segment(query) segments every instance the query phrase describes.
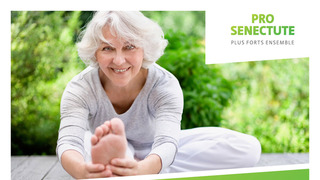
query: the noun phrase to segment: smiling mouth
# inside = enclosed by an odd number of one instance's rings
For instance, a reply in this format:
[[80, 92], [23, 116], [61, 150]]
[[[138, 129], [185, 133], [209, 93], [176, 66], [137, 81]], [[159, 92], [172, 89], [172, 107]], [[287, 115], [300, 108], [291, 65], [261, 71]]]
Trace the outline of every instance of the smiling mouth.
[[128, 68], [122, 69], [110, 68], [116, 73], [122, 73], [127, 71], [131, 68], [129, 66]]

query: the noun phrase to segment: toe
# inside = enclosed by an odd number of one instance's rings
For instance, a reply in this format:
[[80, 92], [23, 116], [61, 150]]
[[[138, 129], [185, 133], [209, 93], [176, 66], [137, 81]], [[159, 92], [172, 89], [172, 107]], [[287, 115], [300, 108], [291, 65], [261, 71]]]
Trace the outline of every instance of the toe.
[[125, 135], [124, 125], [122, 121], [123, 120], [121, 120], [118, 118], [114, 118], [110, 121], [111, 127], [111, 129], [114, 134], [121, 135]]
[[92, 135], [91, 139], [91, 143], [92, 145], [96, 145], [98, 141], [98, 139], [96, 135]]
[[104, 124], [103, 124], [100, 126], [102, 130], [102, 136], [107, 135], [108, 134], [110, 129], [108, 125], [107, 126], [105, 122]]
[[98, 139], [99, 140], [103, 135], [103, 130], [101, 126], [97, 127], [95, 130], [95, 134], [94, 134]]

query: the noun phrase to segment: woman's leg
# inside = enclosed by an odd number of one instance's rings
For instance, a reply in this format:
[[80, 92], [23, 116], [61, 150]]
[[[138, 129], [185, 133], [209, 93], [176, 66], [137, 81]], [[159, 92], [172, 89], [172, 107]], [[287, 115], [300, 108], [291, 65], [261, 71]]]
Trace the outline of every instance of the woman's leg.
[[254, 166], [259, 160], [261, 152], [261, 146], [259, 142], [255, 137], [227, 129], [215, 127], [207, 127], [203, 128], [197, 128], [186, 130], [182, 130], [181, 133], [178, 152], [173, 163], [165, 172], [180, 172], [195, 171], [208, 170], [223, 169], [247, 167]]

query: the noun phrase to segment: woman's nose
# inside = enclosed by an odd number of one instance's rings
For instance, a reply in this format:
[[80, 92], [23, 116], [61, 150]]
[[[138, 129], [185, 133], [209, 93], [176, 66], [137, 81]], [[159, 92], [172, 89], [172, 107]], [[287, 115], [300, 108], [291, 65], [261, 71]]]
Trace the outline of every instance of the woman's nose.
[[121, 64], [125, 63], [125, 58], [123, 54], [121, 53], [117, 53], [113, 60], [113, 63], [118, 66], [123, 65]]

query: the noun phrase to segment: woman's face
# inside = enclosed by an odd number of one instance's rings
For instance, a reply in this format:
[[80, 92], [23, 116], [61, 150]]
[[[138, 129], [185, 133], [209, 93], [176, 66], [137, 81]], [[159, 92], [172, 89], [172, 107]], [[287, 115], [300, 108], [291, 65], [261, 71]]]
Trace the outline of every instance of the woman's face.
[[108, 44], [103, 42], [100, 46], [96, 52], [96, 58], [100, 68], [106, 77], [108, 81], [112, 83], [112, 85], [120, 87], [124, 87], [128, 85], [138, 74], [141, 68], [143, 60], [144, 54], [143, 49], [139, 48], [134, 45], [129, 43], [129, 42], [116, 37], [111, 34], [109, 29], [106, 25], [102, 31], [105, 39], [111, 44]]

